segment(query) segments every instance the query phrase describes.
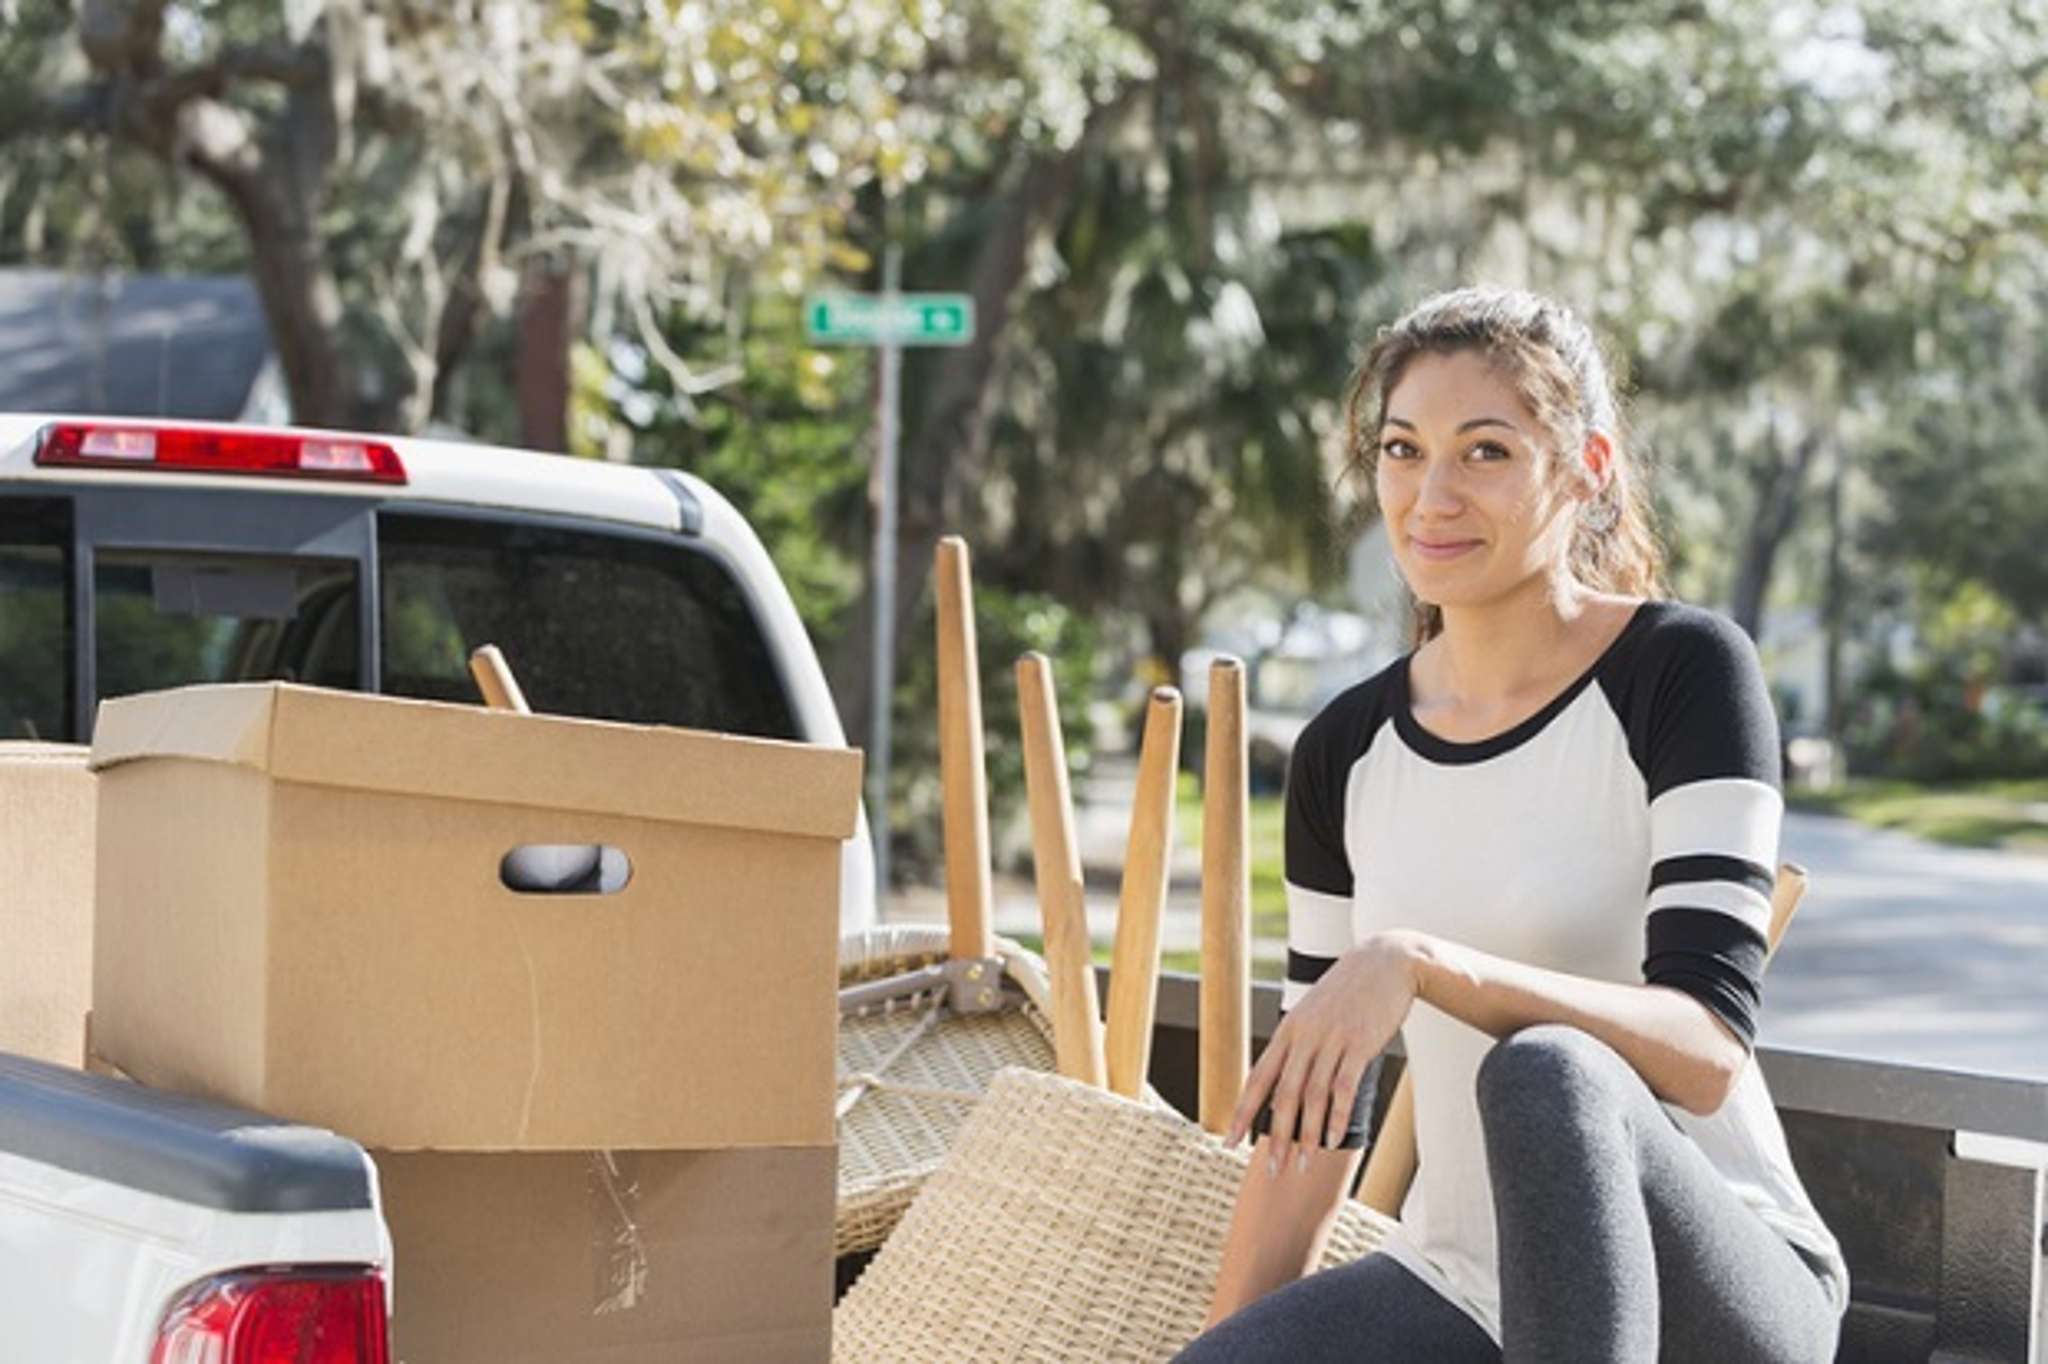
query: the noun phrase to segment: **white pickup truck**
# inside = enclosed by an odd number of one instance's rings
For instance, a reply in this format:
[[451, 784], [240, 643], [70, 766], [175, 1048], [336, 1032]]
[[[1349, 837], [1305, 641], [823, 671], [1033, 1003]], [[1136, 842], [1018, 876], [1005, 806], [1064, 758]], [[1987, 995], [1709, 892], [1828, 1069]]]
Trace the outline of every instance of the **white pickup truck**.
[[[106, 697], [193, 683], [276, 679], [439, 700], [476, 700], [466, 661], [473, 645], [499, 644], [535, 710], [844, 746], [844, 734], [816, 655], [767, 552], [736, 509], [700, 480], [675, 472], [439, 441], [121, 419], [0, 415], [0, 738], [88, 743], [96, 704]], [[371, 1160], [345, 1138], [16, 1057], [0, 1058], [0, 1359], [67, 1364], [386, 1364], [392, 1268]], [[864, 822], [843, 849], [841, 930], [874, 922], [873, 863]]]

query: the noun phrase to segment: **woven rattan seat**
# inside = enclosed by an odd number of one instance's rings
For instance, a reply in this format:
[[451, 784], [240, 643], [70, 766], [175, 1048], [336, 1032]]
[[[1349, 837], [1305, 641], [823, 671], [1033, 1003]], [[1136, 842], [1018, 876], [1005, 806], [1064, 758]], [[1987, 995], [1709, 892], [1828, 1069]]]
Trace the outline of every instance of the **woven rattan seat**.
[[[911, 1360], [950, 1362], [1161, 1360], [1198, 1334], [1208, 1307], [1248, 1152], [1223, 1143], [1164, 1105], [1136, 1102], [1051, 1074], [1012, 1068], [995, 1077], [987, 1096], [957, 1133], [953, 1148], [834, 1315], [834, 1358], [847, 1364]], [[1347, 1263], [1375, 1249], [1393, 1223], [1352, 1200], [1344, 1200], [1323, 1264]]]
[[[1011, 984], [1003, 1009], [961, 1016], [942, 1008], [942, 991], [903, 997], [840, 1019], [838, 1044], [839, 1146], [835, 1251], [841, 1255], [882, 1245], [929, 1175], [940, 1165], [956, 1134], [996, 1073], [1010, 1066], [1049, 1072], [1054, 1066], [1045, 966], [1034, 953], [1000, 937], [993, 941]], [[868, 930], [841, 939], [840, 988], [909, 972], [946, 960], [949, 934], [942, 928], [901, 926]]]

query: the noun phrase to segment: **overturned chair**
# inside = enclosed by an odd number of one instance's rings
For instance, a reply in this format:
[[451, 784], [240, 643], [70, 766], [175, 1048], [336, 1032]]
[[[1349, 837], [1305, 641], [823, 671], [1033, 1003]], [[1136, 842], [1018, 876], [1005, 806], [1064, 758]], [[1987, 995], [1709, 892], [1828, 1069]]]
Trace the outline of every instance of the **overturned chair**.
[[[1209, 1306], [1247, 1152], [1220, 1142], [1249, 1062], [1249, 892], [1242, 668], [1230, 659], [1211, 670], [1203, 832], [1203, 982], [1199, 1124], [1190, 1122], [1142, 1089], [1129, 1094], [1131, 1064], [1141, 1077], [1157, 980], [1157, 924], [1141, 925], [1147, 896], [1123, 906], [1141, 912], [1130, 934], [1120, 913], [1110, 1006], [1109, 1063], [1092, 1047], [1094, 980], [1079, 919], [1078, 874], [1059, 835], [1065, 786], [1049, 692], [1020, 664], [1027, 756], [1056, 1023], [1068, 1023], [1058, 1075], [1013, 1068], [1000, 1073], [891, 1237], [834, 1313], [835, 1360], [859, 1362], [911, 1359], [1091, 1361], [1164, 1359], [1197, 1335]], [[1348, 1262], [1376, 1249], [1393, 1223], [1359, 1202], [1346, 1199], [1320, 1258], [1324, 1266]], [[1161, 765], [1151, 738], [1166, 699], [1155, 693], [1141, 768], [1127, 885], [1157, 846], [1139, 826], [1161, 807], [1146, 770]], [[1178, 697], [1171, 700], [1177, 746]]]
[[835, 1254], [842, 1256], [879, 1247], [951, 1146], [956, 1134], [997, 1073], [1009, 1066], [1049, 1072], [1055, 1065], [1051, 998], [1044, 961], [993, 931], [986, 778], [970, 564], [965, 542], [949, 535], [937, 547], [934, 563], [947, 926], [888, 926], [846, 936], [840, 948], [837, 1131], [839, 1153]]

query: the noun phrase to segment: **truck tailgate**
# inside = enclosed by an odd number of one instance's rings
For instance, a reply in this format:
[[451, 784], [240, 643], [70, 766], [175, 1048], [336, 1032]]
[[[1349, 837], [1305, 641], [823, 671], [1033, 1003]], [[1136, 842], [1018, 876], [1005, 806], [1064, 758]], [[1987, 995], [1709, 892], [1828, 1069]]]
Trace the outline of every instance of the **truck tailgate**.
[[270, 1265], [390, 1265], [373, 1164], [356, 1144], [329, 1132], [0, 1053], [0, 1324], [18, 1358], [84, 1364], [147, 1360], [163, 1311], [184, 1286], [224, 1270]]

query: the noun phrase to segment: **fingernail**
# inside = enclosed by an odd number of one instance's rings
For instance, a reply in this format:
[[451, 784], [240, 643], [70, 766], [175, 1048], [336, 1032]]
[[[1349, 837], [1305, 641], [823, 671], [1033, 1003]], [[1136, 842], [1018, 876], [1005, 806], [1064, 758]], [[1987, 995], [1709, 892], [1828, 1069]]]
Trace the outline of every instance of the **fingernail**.
[[1308, 1165], [1308, 1154], [1305, 1149], [1298, 1154], [1296, 1161], [1296, 1166], [1297, 1172], [1306, 1172]]
[[1277, 1156], [1270, 1156], [1267, 1163], [1269, 1178], [1277, 1179], [1279, 1172], [1279, 1162]]

